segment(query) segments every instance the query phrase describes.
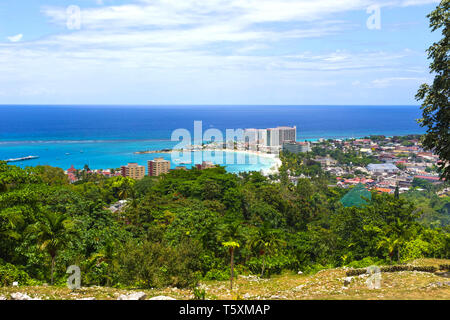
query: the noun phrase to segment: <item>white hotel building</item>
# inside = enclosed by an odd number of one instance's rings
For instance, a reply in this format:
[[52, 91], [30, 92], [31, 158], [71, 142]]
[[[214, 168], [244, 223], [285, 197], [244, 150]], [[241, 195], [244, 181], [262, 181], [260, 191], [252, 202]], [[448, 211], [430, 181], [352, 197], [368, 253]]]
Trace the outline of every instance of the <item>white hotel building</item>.
[[277, 153], [282, 147], [284, 142], [289, 141], [296, 141], [297, 132], [296, 130], [296, 126], [290, 127], [282, 126], [282, 127], [263, 129], [255, 129], [253, 128], [244, 130], [244, 137], [243, 141], [248, 144], [249, 149], [254, 150], [258, 149], [260, 151]]

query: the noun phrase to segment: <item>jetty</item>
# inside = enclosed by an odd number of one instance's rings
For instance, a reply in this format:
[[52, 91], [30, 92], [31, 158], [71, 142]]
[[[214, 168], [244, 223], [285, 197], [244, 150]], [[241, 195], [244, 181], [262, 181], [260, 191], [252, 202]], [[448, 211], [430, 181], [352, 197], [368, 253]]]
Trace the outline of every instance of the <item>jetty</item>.
[[37, 159], [40, 157], [38, 156], [26, 156], [28, 157], [24, 157], [12, 159], [3, 160], [7, 163], [14, 162], [18, 162]]

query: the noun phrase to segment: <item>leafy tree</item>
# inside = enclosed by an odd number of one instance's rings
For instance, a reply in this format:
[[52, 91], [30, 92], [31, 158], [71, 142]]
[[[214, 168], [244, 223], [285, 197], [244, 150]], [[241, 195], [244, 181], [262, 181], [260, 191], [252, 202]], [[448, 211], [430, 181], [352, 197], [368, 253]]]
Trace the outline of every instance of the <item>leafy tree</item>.
[[47, 211], [42, 218], [42, 220], [38, 222], [30, 228], [30, 231], [36, 233], [40, 250], [47, 252], [51, 258], [51, 283], [53, 286], [54, 278], [55, 260], [58, 253], [61, 250], [67, 245], [70, 240], [69, 236], [74, 234], [74, 221], [63, 214]]
[[258, 250], [260, 255], [262, 256], [263, 261], [261, 273], [261, 277], [265, 276], [264, 275], [266, 260], [266, 256], [270, 256], [274, 254], [282, 247], [286, 244], [284, 240], [282, 240], [279, 230], [274, 230], [269, 228], [269, 226], [266, 222], [262, 227], [258, 228], [257, 232], [249, 242], [250, 248]]
[[442, 178], [450, 179], [450, 107], [449, 99], [450, 93], [450, 74], [449, 76], [450, 64], [449, 60], [450, 54], [450, 0], [442, 0], [435, 10], [428, 15], [431, 31], [442, 30], [442, 39], [434, 44], [427, 50], [429, 59], [433, 59], [430, 65], [430, 72], [436, 75], [432, 84], [423, 84], [420, 88], [416, 96], [416, 100], [423, 100], [422, 106], [423, 114], [423, 118], [419, 121], [422, 126], [427, 128], [427, 133], [423, 140], [423, 145], [429, 149], [434, 151], [440, 158], [439, 166]]

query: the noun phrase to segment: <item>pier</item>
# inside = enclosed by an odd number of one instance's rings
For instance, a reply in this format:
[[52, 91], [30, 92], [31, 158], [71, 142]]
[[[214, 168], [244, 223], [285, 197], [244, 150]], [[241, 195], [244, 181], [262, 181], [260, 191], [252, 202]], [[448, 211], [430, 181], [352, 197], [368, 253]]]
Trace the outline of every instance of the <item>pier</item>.
[[12, 159], [3, 160], [7, 163], [14, 162], [18, 162], [37, 159], [40, 157], [38, 156], [26, 156], [28, 157], [24, 157]]

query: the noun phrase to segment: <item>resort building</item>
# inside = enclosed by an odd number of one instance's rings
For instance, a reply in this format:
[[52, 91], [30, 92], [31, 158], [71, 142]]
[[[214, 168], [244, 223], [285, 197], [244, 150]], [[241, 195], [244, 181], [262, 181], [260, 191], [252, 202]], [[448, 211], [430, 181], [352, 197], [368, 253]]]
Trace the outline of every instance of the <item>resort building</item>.
[[279, 131], [279, 145], [282, 146], [285, 141], [296, 141], [297, 134], [296, 130], [296, 126], [292, 127], [287, 127], [283, 126], [285, 127], [279, 127], [275, 128]]
[[276, 147], [282, 147], [284, 142], [287, 141], [296, 141], [296, 126], [292, 127], [288, 127], [284, 126], [283, 127], [271, 128], [267, 129], [267, 146]]
[[163, 158], [155, 158], [155, 159], [148, 161], [148, 175], [151, 176], [158, 176], [162, 174], [168, 173], [170, 170], [170, 161]]
[[250, 128], [244, 130], [244, 135], [243, 142], [249, 144], [249, 146], [253, 146], [260, 145], [267, 146], [267, 129], [258, 129]]
[[332, 158], [328, 155], [326, 156], [328, 157], [317, 157], [313, 160], [316, 162], [320, 163], [321, 167], [324, 168], [332, 166], [335, 166], [337, 163], [337, 161]]
[[132, 178], [137, 180], [142, 179], [145, 175], [145, 166], [141, 166], [136, 163], [130, 163], [126, 166], [122, 166], [121, 169], [121, 174], [123, 177], [127, 177]]
[[202, 170], [206, 169], [215, 168], [215, 165], [211, 162], [207, 161], [203, 161], [202, 164], [197, 164], [195, 165], [197, 169]]
[[295, 154], [302, 153], [311, 152], [312, 150], [310, 144], [311, 143], [306, 142], [286, 141], [283, 144], [283, 151], [288, 151]]
[[385, 163], [383, 164], [369, 164], [367, 167], [368, 170], [373, 173], [396, 173], [400, 170], [393, 164], [391, 163]]

